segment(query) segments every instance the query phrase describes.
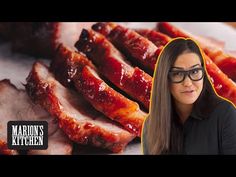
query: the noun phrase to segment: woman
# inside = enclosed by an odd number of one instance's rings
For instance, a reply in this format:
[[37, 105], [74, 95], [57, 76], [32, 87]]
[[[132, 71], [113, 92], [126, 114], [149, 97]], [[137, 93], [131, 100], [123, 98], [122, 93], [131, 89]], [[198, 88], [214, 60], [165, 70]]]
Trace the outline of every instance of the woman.
[[200, 49], [196, 43], [190, 39], [178, 38], [171, 41], [163, 50], [159, 57], [154, 76], [150, 108], [149, 115], [145, 121], [143, 128], [142, 139], [143, 153], [146, 154], [236, 154], [236, 111], [234, 106], [228, 101], [218, 96], [215, 92], [208, 78], [204, 61]]

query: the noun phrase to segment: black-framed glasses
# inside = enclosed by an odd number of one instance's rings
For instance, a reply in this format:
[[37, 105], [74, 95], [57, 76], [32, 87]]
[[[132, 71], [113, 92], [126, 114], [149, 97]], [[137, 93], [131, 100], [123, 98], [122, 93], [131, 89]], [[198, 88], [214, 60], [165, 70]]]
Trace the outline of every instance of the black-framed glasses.
[[184, 81], [187, 75], [192, 81], [198, 81], [202, 79], [204, 75], [204, 71], [203, 68], [194, 68], [192, 69], [185, 71], [187, 70], [172, 70], [170, 71], [168, 76], [170, 81], [173, 83], [180, 83]]

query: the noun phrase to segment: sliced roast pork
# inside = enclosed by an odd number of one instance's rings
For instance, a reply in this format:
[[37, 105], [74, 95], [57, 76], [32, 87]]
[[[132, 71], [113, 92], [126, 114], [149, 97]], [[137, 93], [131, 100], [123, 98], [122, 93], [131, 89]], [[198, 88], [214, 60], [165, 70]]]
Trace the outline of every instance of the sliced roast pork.
[[[70, 80], [72, 76], [73, 83], [76, 88], [93, 107], [111, 119], [115, 121], [120, 123], [125, 129], [138, 136], [140, 136], [143, 122], [147, 115], [146, 113], [141, 110], [137, 102], [132, 101], [126, 97], [109, 85], [102, 79], [98, 73], [96, 68], [90, 64], [88, 58], [87, 58], [79, 53], [69, 50], [64, 47], [60, 47], [58, 51], [59, 52], [57, 56], [52, 63], [51, 67], [57, 78], [62, 81]], [[73, 75], [69, 78], [64, 78], [66, 72], [72, 71]], [[61, 72], [56, 72], [59, 70]]]
[[86, 54], [88, 58], [92, 60], [97, 67], [100, 73], [120, 89], [128, 94], [129, 96], [138, 101], [148, 110], [149, 109], [151, 89], [152, 85], [152, 77], [139, 68], [137, 67], [133, 67], [119, 51], [102, 35], [92, 30], [87, 30], [83, 29], [79, 39], [76, 44], [76, 48], [80, 51]]
[[36, 62], [33, 66], [32, 70], [27, 79], [26, 89], [28, 93], [33, 101], [40, 104], [54, 116], [58, 118], [59, 125], [64, 131], [70, 139], [80, 144], [90, 144], [94, 146], [108, 149], [114, 152], [121, 152], [125, 147], [135, 136], [130, 133], [95, 110], [81, 95], [76, 92], [65, 87], [59, 83], [49, 71], [46, 66], [38, 62]]

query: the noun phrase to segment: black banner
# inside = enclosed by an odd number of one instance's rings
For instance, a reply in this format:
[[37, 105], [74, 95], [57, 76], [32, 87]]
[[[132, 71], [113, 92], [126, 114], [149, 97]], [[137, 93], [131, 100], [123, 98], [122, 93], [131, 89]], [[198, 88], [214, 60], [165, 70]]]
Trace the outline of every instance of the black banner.
[[49, 148], [48, 147], [48, 123], [45, 121], [9, 121], [8, 124], [8, 148], [11, 149], [23, 150], [34, 149], [40, 149], [40, 150]]

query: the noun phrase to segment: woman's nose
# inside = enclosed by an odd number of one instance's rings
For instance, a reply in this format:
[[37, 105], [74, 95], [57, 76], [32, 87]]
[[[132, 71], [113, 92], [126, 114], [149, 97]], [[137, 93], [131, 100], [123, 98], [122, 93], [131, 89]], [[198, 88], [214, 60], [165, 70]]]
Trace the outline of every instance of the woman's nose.
[[192, 84], [192, 80], [188, 77], [190, 76], [186, 76], [183, 82], [183, 85], [186, 86], [191, 86]]

